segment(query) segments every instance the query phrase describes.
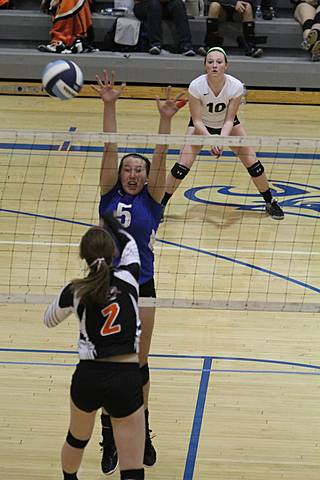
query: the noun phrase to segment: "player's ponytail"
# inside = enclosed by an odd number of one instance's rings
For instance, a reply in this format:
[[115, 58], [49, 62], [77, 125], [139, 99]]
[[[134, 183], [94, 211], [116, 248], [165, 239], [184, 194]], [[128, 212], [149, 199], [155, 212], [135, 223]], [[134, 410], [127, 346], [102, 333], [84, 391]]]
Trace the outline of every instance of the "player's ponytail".
[[91, 227], [82, 238], [80, 244], [80, 258], [85, 259], [88, 265], [89, 271], [88, 275], [82, 279], [76, 279], [72, 281], [72, 287], [77, 296], [85, 303], [90, 303], [103, 304], [107, 302], [110, 294], [110, 272], [114, 248], [114, 244], [112, 238], [109, 233], [100, 227]]

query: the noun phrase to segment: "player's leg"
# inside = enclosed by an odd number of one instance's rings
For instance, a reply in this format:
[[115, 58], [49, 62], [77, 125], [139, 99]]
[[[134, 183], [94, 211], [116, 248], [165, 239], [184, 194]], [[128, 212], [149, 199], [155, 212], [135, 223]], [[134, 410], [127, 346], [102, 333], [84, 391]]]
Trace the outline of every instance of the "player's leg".
[[[179, 161], [175, 163], [167, 177], [165, 191], [164, 195], [162, 199], [161, 203], [164, 209], [172, 196], [179, 186], [184, 178], [187, 176], [201, 148], [200, 146], [192, 145], [186, 145], [182, 147], [180, 154]], [[193, 126], [189, 126], [186, 133], [189, 135], [193, 134], [195, 130]]]
[[102, 386], [101, 396], [104, 408], [110, 413], [113, 432], [117, 451], [119, 456], [120, 472], [121, 479], [139, 480], [144, 478], [143, 459], [145, 440], [145, 426], [143, 402], [143, 395], [141, 377], [138, 361], [129, 362], [106, 362], [104, 366], [106, 372], [101, 382]]
[[152, 443], [150, 434], [151, 432], [149, 425], [149, 403], [150, 381], [148, 358], [150, 351], [155, 318], [155, 307], [147, 307], [139, 306], [139, 314], [141, 322], [141, 332], [139, 354], [139, 360], [143, 389], [144, 404], [145, 426], [145, 439], [144, 460], [143, 462], [145, 466], [150, 467], [156, 463], [156, 451]]
[[[141, 307], [139, 309], [139, 315], [141, 323], [141, 333], [139, 351], [139, 361], [143, 390], [145, 422], [145, 438], [144, 465], [151, 468], [156, 462], [156, 451], [151, 441], [149, 423], [149, 405], [150, 377], [149, 373], [148, 358], [150, 350], [155, 317], [155, 307]], [[101, 421], [102, 429], [102, 442], [100, 443], [103, 453], [101, 463], [101, 467], [104, 474], [111, 474], [116, 470], [118, 463], [118, 453], [116, 448], [111, 419], [106, 410], [102, 409]], [[155, 298], [156, 294], [154, 286], [154, 280], [153, 279], [140, 286], [140, 298], [147, 297]]]
[[61, 454], [61, 463], [64, 476], [64, 480], [78, 480], [77, 473], [80, 466], [84, 451], [84, 449], [91, 437], [95, 421], [96, 411], [90, 412], [90, 413], [80, 410], [73, 402], [70, 398], [70, 422], [69, 429], [66, 440], [63, 446]]
[[[273, 197], [265, 171], [264, 172], [264, 167], [261, 162], [257, 159], [255, 151], [252, 147], [231, 147], [232, 151], [237, 155], [242, 163], [247, 169], [248, 172], [251, 177], [254, 184], [266, 203], [266, 211], [275, 219], [280, 220], [284, 218], [284, 214], [277, 202]], [[234, 126], [231, 135], [238, 136], [246, 136], [246, 132], [240, 123]]]
[[144, 425], [144, 410], [142, 406], [132, 414], [123, 418], [118, 418], [112, 417], [112, 422], [117, 449], [119, 454], [120, 464], [120, 476], [121, 480], [144, 480], [143, 458], [145, 442], [144, 437], [145, 430]]

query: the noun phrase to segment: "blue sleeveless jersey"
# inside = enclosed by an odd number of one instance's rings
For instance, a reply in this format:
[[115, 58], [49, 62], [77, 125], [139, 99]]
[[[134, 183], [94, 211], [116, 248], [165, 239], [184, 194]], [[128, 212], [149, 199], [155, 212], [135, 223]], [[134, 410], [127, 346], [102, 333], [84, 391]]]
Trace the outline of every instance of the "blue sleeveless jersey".
[[162, 208], [150, 195], [146, 184], [138, 195], [132, 195], [125, 193], [122, 188], [119, 181], [112, 190], [100, 197], [99, 214], [101, 218], [105, 212], [113, 213], [123, 226], [134, 238], [137, 244], [139, 252], [141, 265], [139, 284], [142, 285], [151, 279], [154, 274], [154, 262], [153, 245], [155, 238], [155, 234], [158, 228], [161, 218]]

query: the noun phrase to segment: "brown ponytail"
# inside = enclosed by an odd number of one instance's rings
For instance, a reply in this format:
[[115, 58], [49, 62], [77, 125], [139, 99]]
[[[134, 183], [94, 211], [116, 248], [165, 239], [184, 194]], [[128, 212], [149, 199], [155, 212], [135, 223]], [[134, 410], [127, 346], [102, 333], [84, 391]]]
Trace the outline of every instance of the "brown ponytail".
[[93, 303], [102, 304], [106, 303], [110, 294], [110, 273], [111, 265], [114, 249], [114, 244], [112, 238], [109, 233], [100, 227], [92, 227], [83, 236], [80, 243], [80, 258], [85, 259], [89, 268], [89, 272], [86, 278], [80, 279], [73, 279], [72, 284], [73, 290], [83, 303]]

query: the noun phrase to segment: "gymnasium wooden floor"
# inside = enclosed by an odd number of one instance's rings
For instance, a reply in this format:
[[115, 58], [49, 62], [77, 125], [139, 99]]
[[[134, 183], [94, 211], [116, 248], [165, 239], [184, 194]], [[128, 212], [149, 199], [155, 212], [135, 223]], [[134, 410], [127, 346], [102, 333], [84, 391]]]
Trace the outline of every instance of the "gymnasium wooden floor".
[[[172, 295], [188, 299], [207, 286], [217, 292], [217, 299], [229, 298], [231, 308], [215, 309], [158, 308], [150, 362], [152, 381], [150, 404], [151, 420], [159, 460], [154, 468], [146, 471], [146, 478], [151, 480], [318, 480], [320, 469], [320, 391], [319, 314], [316, 308], [320, 288], [318, 187], [320, 178], [319, 150], [311, 157], [299, 150], [298, 168], [292, 169], [289, 156], [278, 155], [276, 165], [265, 152], [263, 162], [275, 188], [294, 188], [285, 198], [287, 215], [283, 222], [275, 222], [260, 211], [252, 211], [250, 197], [254, 192], [247, 176], [232, 157], [224, 157], [214, 179], [220, 185], [234, 185], [235, 178], [239, 179], [238, 202], [230, 192], [220, 200], [216, 189], [208, 206], [190, 200], [196, 188], [210, 185], [211, 158], [204, 157], [195, 176], [189, 178], [170, 204], [166, 222], [160, 227], [156, 244], [157, 268], [159, 272], [158, 289], [167, 296], [178, 267], [181, 277]], [[10, 480], [61, 479], [59, 460], [60, 448], [67, 430], [69, 381], [76, 361], [77, 324], [70, 318], [56, 329], [46, 330], [42, 323], [43, 304], [2, 302], [0, 325], [0, 464], [1, 478]], [[30, 220], [7, 210], [21, 209], [30, 214], [41, 207], [48, 217], [51, 204], [33, 204], [27, 188], [22, 188], [23, 167], [21, 160], [27, 154], [29, 166], [34, 159], [34, 151], [9, 156], [13, 166], [8, 169], [8, 154], [0, 149], [1, 165], [6, 178], [1, 180], [0, 230], [0, 293], [28, 293], [24, 275], [18, 272], [28, 270], [31, 261], [38, 266], [31, 294], [52, 293], [52, 287], [42, 293], [40, 284], [47, 275], [45, 254], [38, 242], [49, 234], [54, 243], [68, 239], [71, 272], [76, 262], [76, 240], [85, 229], [79, 224], [69, 230], [51, 219]], [[61, 103], [42, 97], [1, 96], [0, 116], [2, 129], [52, 130], [66, 132], [73, 128], [78, 132], [101, 131], [101, 102], [93, 98]], [[250, 135], [261, 135], [318, 138], [320, 129], [319, 106], [248, 105], [243, 106], [241, 118]], [[118, 108], [118, 130], [124, 132], [155, 133], [157, 126], [157, 115], [152, 101], [120, 100]], [[96, 480], [105, 478], [100, 471], [99, 437], [100, 429], [98, 423], [85, 455], [79, 479]], [[97, 215], [96, 188], [88, 191], [81, 209], [72, 212], [77, 220], [94, 221]], [[185, 108], [178, 114], [173, 126], [173, 133], [184, 134], [188, 114]], [[54, 211], [68, 218], [70, 203], [63, 203], [63, 195]], [[58, 249], [59, 257], [49, 246], [52, 264], [61, 262], [66, 250]], [[240, 309], [242, 299], [257, 303], [257, 310]], [[276, 311], [275, 304], [290, 305], [293, 311]], [[192, 275], [198, 268], [203, 275], [199, 283]], [[193, 249], [189, 256], [182, 250], [187, 246]], [[59, 283], [61, 277], [57, 274], [52, 283]], [[99, 159], [92, 157], [94, 167]], [[120, 478], [118, 472], [109, 478]], [[173, 153], [169, 161], [176, 161]]]

